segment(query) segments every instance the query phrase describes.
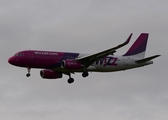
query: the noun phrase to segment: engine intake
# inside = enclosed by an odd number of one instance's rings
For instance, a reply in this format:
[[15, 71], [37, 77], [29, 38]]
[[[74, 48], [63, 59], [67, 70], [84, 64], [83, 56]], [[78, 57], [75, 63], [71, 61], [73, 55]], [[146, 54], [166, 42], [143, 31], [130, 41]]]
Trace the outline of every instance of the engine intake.
[[82, 69], [83, 67], [83, 65], [79, 62], [75, 60], [63, 60], [61, 64], [61, 67], [67, 69]]
[[40, 76], [45, 79], [53, 79], [62, 78], [62, 73], [51, 70], [41, 70], [40, 72]]

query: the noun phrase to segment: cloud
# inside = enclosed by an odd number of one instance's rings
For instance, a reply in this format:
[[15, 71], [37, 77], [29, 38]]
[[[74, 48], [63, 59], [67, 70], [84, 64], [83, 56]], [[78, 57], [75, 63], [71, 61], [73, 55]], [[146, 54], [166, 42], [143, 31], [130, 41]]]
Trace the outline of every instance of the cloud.
[[[166, 120], [167, 116], [166, 109], [168, 99], [167, 94], [167, 78], [166, 74], [167, 70], [166, 60], [168, 59], [167, 52], [167, 24], [168, 18], [165, 11], [167, 11], [167, 1], [163, 0], [159, 1], [135, 1], [131, 0], [127, 1], [105, 0], [107, 1], [97, 0], [75, 0], [71, 1], [51, 0], [46, 1], [42, 0], [31, 0], [27, 1], [15, 0], [7, 0], [5, 1], [0, 1], [0, 44], [1, 58], [0, 69], [1, 73], [0, 88], [0, 110], [1, 118], [7, 120], [16, 120], [21, 119], [25, 120], [32, 119], [32, 120], [39, 119], [43, 120], [50, 119], [88, 119], [109, 120], [113, 119], [117, 120], [124, 119], [134, 120], [149, 119], [156, 120], [161, 119]], [[155, 64], [141, 68], [113, 73], [90, 73], [89, 77], [83, 79], [80, 74], [73, 75], [75, 82], [71, 85], [67, 84], [68, 75], [58, 80], [43, 80], [39, 74], [39, 70], [31, 70], [31, 78], [26, 78], [26, 69], [12, 66], [7, 63], [8, 58], [18, 51], [28, 49], [34, 49], [91, 53], [100, 51], [112, 47], [121, 43], [128, 37], [130, 33], [134, 33], [130, 44], [122, 49], [118, 50], [116, 54], [123, 54], [135, 40], [141, 32], [148, 32], [150, 33], [148, 46], [146, 56], [157, 54], [163, 55], [154, 61]]]

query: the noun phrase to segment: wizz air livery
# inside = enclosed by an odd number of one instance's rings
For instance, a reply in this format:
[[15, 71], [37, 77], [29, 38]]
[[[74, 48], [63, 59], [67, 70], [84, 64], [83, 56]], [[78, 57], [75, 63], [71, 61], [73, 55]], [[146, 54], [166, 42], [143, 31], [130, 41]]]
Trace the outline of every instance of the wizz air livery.
[[68, 75], [69, 77], [68, 82], [69, 84], [74, 82], [74, 80], [71, 76], [72, 73], [78, 72], [82, 72], [82, 77], [86, 77], [90, 74], [87, 72], [111, 72], [125, 70], [144, 66], [154, 63], [151, 60], [155, 58], [161, 56], [159, 55], [155, 55], [150, 57], [144, 58], [148, 39], [148, 33], [142, 33], [137, 39], [127, 52], [124, 55], [120, 56], [116, 56], [113, 54], [117, 51], [116, 50], [128, 44], [132, 36], [132, 33], [125, 42], [117, 46], [94, 54], [84, 54], [78, 53], [60, 52], [49, 51], [27, 50], [18, 52], [13, 56], [9, 58], [8, 62], [13, 65], [27, 68], [28, 72], [26, 75], [28, 78], [30, 75], [30, 70], [31, 68], [35, 68], [44, 69], [40, 71], [40, 75], [42, 78], [49, 79], [53, 79], [62, 78], [63, 74]]

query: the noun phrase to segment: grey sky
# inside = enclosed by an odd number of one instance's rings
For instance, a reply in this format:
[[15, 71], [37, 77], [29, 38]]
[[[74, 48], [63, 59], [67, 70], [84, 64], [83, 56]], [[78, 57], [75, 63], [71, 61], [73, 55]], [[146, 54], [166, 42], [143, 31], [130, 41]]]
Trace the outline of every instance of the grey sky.
[[[164, 0], [148, 0], [144, 1], [126, 0], [128, 1], [120, 0], [54, 0], [0, 0], [0, 51], [1, 55], [0, 72], [1, 76], [0, 85], [0, 113], [1, 119], [8, 120], [47, 120], [53, 120], [57, 119], [64, 120], [70, 119], [91, 120], [143, 120], [167, 120], [168, 116], [167, 112], [168, 110], [168, 82], [167, 78], [168, 42], [167, 40], [168, 36], [167, 32], [168, 28], [168, 1]], [[30, 49], [64, 51], [90, 53], [97, 52], [112, 47], [121, 43], [133, 32], [133, 35], [130, 44], [125, 47], [118, 50], [116, 54], [120, 55], [124, 54], [141, 32], [147, 32], [150, 34], [146, 56], [161, 54], [162, 56], [154, 60], [154, 64], [146, 67], [131, 70], [112, 73], [91, 73], [90, 76], [84, 79], [80, 74], [73, 75], [75, 81], [71, 86], [67, 82], [68, 76], [64, 76], [62, 79], [54, 80], [44, 80], [40, 77], [38, 69], [31, 70], [31, 78], [26, 78], [27, 69], [12, 66], [7, 63], [8, 58], [18, 51]]]

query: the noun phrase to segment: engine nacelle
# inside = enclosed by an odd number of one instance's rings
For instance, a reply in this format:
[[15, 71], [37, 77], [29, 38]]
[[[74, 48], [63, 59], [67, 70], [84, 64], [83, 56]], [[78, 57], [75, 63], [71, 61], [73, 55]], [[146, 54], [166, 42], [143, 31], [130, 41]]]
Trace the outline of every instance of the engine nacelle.
[[41, 70], [40, 72], [40, 76], [45, 79], [53, 79], [62, 78], [62, 73], [51, 70]]
[[63, 60], [61, 64], [62, 68], [69, 69], [82, 69], [83, 67], [83, 65], [79, 62], [75, 60]]

